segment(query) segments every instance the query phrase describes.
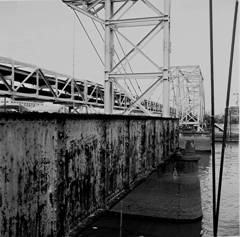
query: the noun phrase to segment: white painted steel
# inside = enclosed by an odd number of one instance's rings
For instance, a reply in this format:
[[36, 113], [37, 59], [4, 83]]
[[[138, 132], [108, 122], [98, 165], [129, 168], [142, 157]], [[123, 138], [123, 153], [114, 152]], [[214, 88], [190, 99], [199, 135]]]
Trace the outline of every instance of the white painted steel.
[[164, 0], [164, 13], [168, 18], [168, 19], [165, 23], [163, 31], [164, 36], [163, 43], [163, 69], [163, 116], [165, 117], [169, 117], [170, 115], [170, 101], [169, 103], [170, 97], [170, 92], [169, 77], [170, 57], [170, 0]]

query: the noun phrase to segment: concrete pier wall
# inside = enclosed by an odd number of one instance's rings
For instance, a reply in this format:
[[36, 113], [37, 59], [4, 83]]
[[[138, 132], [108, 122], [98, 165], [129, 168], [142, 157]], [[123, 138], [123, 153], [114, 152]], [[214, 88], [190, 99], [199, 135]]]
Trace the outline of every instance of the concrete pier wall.
[[161, 161], [167, 159], [169, 153], [174, 151], [178, 146], [178, 120], [138, 116], [76, 115], [46, 114], [8, 114], [0, 113], [0, 120], [0, 236], [64, 236], [81, 221], [98, 210], [107, 208], [110, 202], [114, 200], [118, 194], [128, 189], [156, 168]]

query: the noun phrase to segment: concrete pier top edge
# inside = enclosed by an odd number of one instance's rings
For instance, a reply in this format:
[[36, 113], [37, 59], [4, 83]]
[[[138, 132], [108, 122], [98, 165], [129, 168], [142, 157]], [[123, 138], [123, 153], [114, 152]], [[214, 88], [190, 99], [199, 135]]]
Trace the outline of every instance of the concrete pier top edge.
[[136, 119], [149, 120], [147, 119], [156, 120], [173, 120], [178, 121], [179, 119], [178, 118], [164, 117], [157, 116], [137, 115], [133, 115], [113, 114], [100, 114], [96, 113], [92, 114], [80, 114], [60, 113], [48, 113], [44, 112], [44, 113], [33, 112], [15, 113], [17, 112], [8, 113], [4, 112], [0, 112], [0, 119], [2, 118], [15, 119], [45, 119], [49, 120], [56, 119], [127, 119], [125, 120], [132, 119]]

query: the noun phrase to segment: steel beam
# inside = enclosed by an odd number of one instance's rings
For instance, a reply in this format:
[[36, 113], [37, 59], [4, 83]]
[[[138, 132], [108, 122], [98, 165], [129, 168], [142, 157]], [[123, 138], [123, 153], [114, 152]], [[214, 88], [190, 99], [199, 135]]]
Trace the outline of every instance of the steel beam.
[[126, 73], [122, 74], [118, 73], [119, 74], [115, 73], [110, 73], [110, 78], [118, 79], [119, 80], [123, 80], [127, 78], [128, 79], [153, 79], [158, 78], [162, 76], [162, 72], [157, 72], [155, 73]]
[[170, 93], [169, 78], [170, 56], [170, 0], [164, 0], [164, 15], [168, 17], [168, 21], [165, 21], [164, 26], [163, 33], [164, 31], [163, 54], [163, 79], [163, 116], [165, 117], [169, 117], [170, 115], [170, 106], [169, 102], [170, 96], [169, 91]]
[[139, 97], [125, 110], [124, 114], [129, 114], [133, 109], [136, 105], [137, 104], [141, 103], [144, 99], [145, 96], [150, 93], [155, 89], [156, 89], [157, 85], [161, 82], [161, 78], [158, 79], [143, 92], [140, 97]]
[[74, 10], [79, 12], [85, 15], [98, 22], [102, 24], [106, 23], [104, 22], [105, 21], [100, 18], [96, 16], [92, 13], [91, 13], [85, 9], [79, 8], [81, 7], [76, 7], [75, 5], [68, 3], [67, 5]]
[[109, 24], [106, 23], [107, 22], [112, 18], [113, 12], [113, 4], [112, 0], [105, 0], [105, 86], [104, 103], [104, 109], [106, 114], [112, 114], [113, 112], [113, 87], [112, 82], [109, 78], [109, 73], [111, 72], [113, 64], [113, 51], [114, 47], [113, 42], [113, 31]]
[[[148, 38], [152, 36], [152, 34], [154, 34], [159, 27], [162, 23], [162, 22], [158, 24], [151, 29], [137, 44], [133, 44], [130, 40], [132, 47], [133, 45], [133, 49], [132, 49], [117, 63], [116, 64], [112, 69], [112, 72], [122, 63], [128, 59], [132, 54], [133, 56], [133, 53], [137, 51], [139, 54], [139, 50], [141, 50], [141, 47]], [[125, 39], [127, 38], [124, 35]], [[129, 41], [128, 38], [127, 41]], [[138, 51], [137, 49], [138, 47]]]
[[163, 13], [149, 1], [147, 0], [143, 0], [141, 1], [147, 5], [145, 6], [147, 6], [156, 13], [156, 14], [160, 16], [164, 16], [164, 13]]
[[114, 27], [122, 28], [123, 27], [133, 27], [150, 26], [155, 25], [163, 21], [167, 21], [167, 17], [163, 16], [155, 16], [157, 17], [152, 17], [138, 18], [126, 19], [116, 20], [112, 20], [108, 21], [108, 24], [113, 25], [114, 25]]
[[[163, 74], [166, 82], [167, 79], [167, 85], [169, 85], [168, 81], [169, 77], [169, 61], [170, 19], [170, 0], [165, 0], [165, 6], [164, 13], [157, 8], [150, 0], [141, 0], [141, 1], [146, 7], [152, 10], [153, 16], [142, 17], [124, 18], [123, 17], [134, 5], [140, 1], [140, 0], [94, 0], [90, 1], [78, 0], [63, 0], [67, 5], [80, 12], [101, 23], [105, 26], [105, 71], [104, 86], [105, 90], [104, 97], [104, 103], [105, 113], [111, 114], [115, 103], [113, 94], [114, 92], [112, 82], [110, 79], [119, 80], [134, 80], [139, 86], [135, 89], [131, 81], [130, 82], [132, 88], [136, 94], [136, 97], [141, 97], [142, 91], [137, 82], [137, 79], [147, 79], [152, 80], [158, 78]], [[160, 31], [164, 27], [165, 32], [164, 37], [164, 71], [159, 64], [155, 62], [142, 50], [142, 46]], [[156, 67], [158, 73], [152, 72], [139, 73], [133, 71], [128, 59], [131, 56], [136, 56], [135, 52], [140, 54]], [[120, 32], [118, 28], [126, 27], [130, 27], [153, 26], [154, 26], [139, 42], [135, 43], [130, 40], [128, 36]], [[113, 32], [118, 33], [126, 41], [134, 47], [120, 59], [114, 49]], [[165, 106], [164, 107], [167, 112], [167, 116], [170, 116], [169, 93], [169, 87], [167, 91], [165, 85], [163, 90]], [[98, 15], [94, 13], [95, 8], [103, 7], [104, 4], [105, 16], [105, 20], [101, 19]], [[114, 3], [122, 3], [115, 11], [114, 7]], [[114, 53], [119, 60], [115, 65], [114, 63]], [[126, 70], [125, 65], [129, 67], [132, 72], [130, 73]], [[123, 68], [124, 73], [121, 73], [119, 66]], [[126, 90], [131, 90], [126, 83]], [[148, 103], [146, 104], [151, 104], [150, 108], [155, 102]], [[115, 73], [115, 69], [119, 70], [119, 72]], [[127, 7], [129, 2], [133, 3]], [[137, 88], [141, 93], [136, 92]], [[119, 43], [121, 48], [122, 48], [121, 43]], [[118, 16], [117, 20], [115, 16]], [[164, 94], [168, 93], [167, 96]]]

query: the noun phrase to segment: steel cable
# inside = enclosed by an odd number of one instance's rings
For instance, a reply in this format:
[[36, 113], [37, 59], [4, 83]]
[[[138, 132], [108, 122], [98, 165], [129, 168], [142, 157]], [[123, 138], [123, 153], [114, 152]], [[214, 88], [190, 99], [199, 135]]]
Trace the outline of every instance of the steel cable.
[[[102, 35], [95, 22], [94, 21], [93, 19], [92, 21], [102, 41], [104, 42], [104, 39]], [[126, 79], [124, 79], [124, 82], [127, 88], [131, 94], [133, 96], [134, 96], [126, 81]], [[114, 51], [118, 59], [119, 61], [120, 59], [120, 58], [115, 49], [114, 50]], [[122, 67], [126, 74], [126, 71], [123, 65], [121, 64]], [[118, 71], [121, 72], [121, 70]], [[133, 89], [134, 89], [134, 88], [132, 85]], [[104, 28], [103, 29], [104, 31]]]
[[82, 22], [80, 18], [74, 9], [73, 10], [73, 11], [75, 14], [85, 33], [91, 44], [98, 57], [104, 67], [104, 64], [105, 66], [104, 62], [101, 57], [97, 49], [88, 33]]
[[[134, 91], [136, 96], [138, 97], [138, 93], [136, 92], [135, 88], [130, 79], [128, 79]], [[114, 48], [114, 51], [119, 61], [120, 61], [120, 58], [118, 54]], [[120, 64], [125, 72], [126, 74], [126, 71], [124, 66], [122, 63]], [[129, 90], [133, 97], [134, 97], [133, 94], [127, 84], [128, 91]], [[103, 25], [101, 24], [102, 29], [105, 30]], [[103, 37], [101, 37], [101, 38], [103, 39], [103, 43], [104, 41]], [[127, 79], [124, 79], [126, 85], [126, 81], [125, 80]]]
[[[118, 42], [125, 58], [126, 54], [120, 41], [118, 35], [114, 32], [115, 35]], [[137, 85], [140, 92], [141, 94], [142, 92], [142, 91], [137, 80], [135, 78], [135, 81]], [[127, 60], [127, 63], [129, 67], [131, 72], [133, 73], [132, 67], [131, 66], [129, 60]]]

